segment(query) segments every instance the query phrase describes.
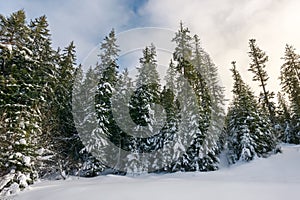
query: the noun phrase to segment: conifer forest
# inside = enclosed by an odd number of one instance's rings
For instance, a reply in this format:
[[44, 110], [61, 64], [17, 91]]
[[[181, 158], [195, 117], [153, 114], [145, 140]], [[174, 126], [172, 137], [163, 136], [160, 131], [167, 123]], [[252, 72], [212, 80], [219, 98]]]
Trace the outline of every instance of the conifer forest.
[[[136, 78], [131, 77], [128, 70], [118, 61], [120, 49], [116, 35], [116, 30], [112, 29], [100, 43], [98, 61], [92, 66], [84, 66], [76, 61], [76, 41], [72, 41], [65, 47], [54, 49], [46, 15], [29, 20], [24, 10], [19, 10], [8, 16], [0, 15], [0, 194], [7, 194], [15, 188], [24, 189], [39, 179], [65, 179], [70, 176], [93, 177], [107, 174], [128, 175], [137, 175], [151, 173], [198, 172], [218, 171], [221, 154], [226, 156], [228, 163], [232, 165], [238, 162], [249, 162], [257, 158], [265, 158], [281, 152], [280, 143], [300, 144], [300, 56], [294, 46], [287, 44], [281, 55], [283, 63], [280, 69], [280, 92], [269, 91], [269, 75], [266, 69], [269, 57], [256, 39], [248, 39], [248, 54], [250, 62], [247, 66], [240, 66], [238, 62], [228, 60], [233, 82], [232, 92], [233, 97], [228, 100], [224, 93], [225, 89], [219, 81], [220, 74], [212, 58], [202, 47], [199, 36], [195, 34], [182, 22], [178, 22], [178, 29], [172, 38], [165, 38], [175, 45], [165, 77], [161, 77], [158, 68], [156, 43], [145, 46], [139, 59]], [[251, 72], [253, 84], [259, 86], [259, 96], [255, 93], [240, 71], [245, 68]], [[118, 148], [108, 149], [112, 143]], [[127, 130], [132, 130], [136, 136], [129, 134]], [[151, 159], [145, 156], [152, 153]]]

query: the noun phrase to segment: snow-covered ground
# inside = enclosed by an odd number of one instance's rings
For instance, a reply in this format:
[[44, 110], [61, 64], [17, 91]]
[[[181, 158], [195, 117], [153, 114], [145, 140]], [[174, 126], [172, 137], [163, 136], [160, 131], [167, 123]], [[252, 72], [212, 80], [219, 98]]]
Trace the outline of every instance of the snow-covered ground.
[[295, 200], [299, 199], [300, 193], [300, 146], [290, 145], [283, 145], [282, 149], [284, 153], [271, 156], [266, 159], [257, 159], [249, 163], [240, 164], [229, 167], [225, 167], [216, 172], [200, 173], [178, 173], [162, 175], [148, 175], [136, 177], [118, 176], [114, 176], [110, 175], [93, 178], [81, 178], [73, 177], [65, 181], [43, 181], [34, 185], [14, 198], [18, 200], [91, 200], [95, 199], [100, 200], [188, 200], [192, 199], [197, 200], [205, 199], [214, 200], [283, 200]]

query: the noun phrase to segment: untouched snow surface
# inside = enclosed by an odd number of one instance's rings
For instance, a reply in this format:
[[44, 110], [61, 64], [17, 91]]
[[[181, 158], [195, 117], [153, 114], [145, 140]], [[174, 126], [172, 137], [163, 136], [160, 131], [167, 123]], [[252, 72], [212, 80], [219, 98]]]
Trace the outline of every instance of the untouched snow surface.
[[94, 200], [193, 200], [200, 200], [204, 199], [215, 200], [283, 200], [294, 200], [299, 199], [300, 193], [300, 146], [290, 145], [282, 145], [283, 153], [272, 156], [266, 159], [257, 159], [249, 163], [240, 164], [229, 167], [225, 167], [216, 172], [192, 173], [179, 173], [160, 175], [149, 175], [134, 177], [114, 176], [110, 175], [93, 178], [81, 178], [73, 177], [65, 181], [43, 181], [34, 185], [14, 198], [18, 200]]

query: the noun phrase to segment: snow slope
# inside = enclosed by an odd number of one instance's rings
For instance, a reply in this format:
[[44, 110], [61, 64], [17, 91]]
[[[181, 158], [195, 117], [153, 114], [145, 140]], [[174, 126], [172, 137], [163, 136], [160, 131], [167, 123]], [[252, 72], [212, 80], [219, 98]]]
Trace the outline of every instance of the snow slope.
[[299, 199], [300, 193], [300, 145], [282, 145], [283, 153], [272, 156], [266, 159], [257, 159], [249, 163], [240, 164], [229, 167], [225, 167], [216, 172], [200, 173], [178, 173], [162, 175], [148, 175], [136, 177], [113, 176], [111, 175], [92, 178], [81, 178], [73, 177], [69, 180], [63, 181], [43, 181], [32, 186], [27, 190], [14, 197], [18, 200], [80, 200], [84, 199], [89, 200], [154, 200], [188, 200], [192, 199], [199, 200], [203, 199], [216, 200], [249, 200], [280, 200], [284, 199], [288, 200]]

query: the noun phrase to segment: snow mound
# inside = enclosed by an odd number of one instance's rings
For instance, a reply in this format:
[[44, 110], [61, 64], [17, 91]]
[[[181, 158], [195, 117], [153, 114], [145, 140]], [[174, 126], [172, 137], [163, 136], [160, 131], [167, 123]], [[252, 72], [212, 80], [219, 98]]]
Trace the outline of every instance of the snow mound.
[[300, 184], [300, 145], [282, 145], [282, 154], [274, 155], [266, 159], [257, 159], [249, 163], [240, 163], [227, 168], [223, 168], [219, 171], [203, 173], [179, 173], [160, 175], [151, 174], [137, 177], [117, 176], [110, 175], [93, 178], [81, 178], [73, 177], [65, 181], [43, 181], [34, 185], [25, 191], [16, 196], [16, 200], [51, 200], [56, 199], [71, 200], [80, 200], [85, 199], [94, 200], [150, 200], [154, 199], [159, 200], [163, 199], [182, 200], [196, 199], [225, 200], [237, 200], [241, 199], [246, 200], [267, 200], [298, 199]]

